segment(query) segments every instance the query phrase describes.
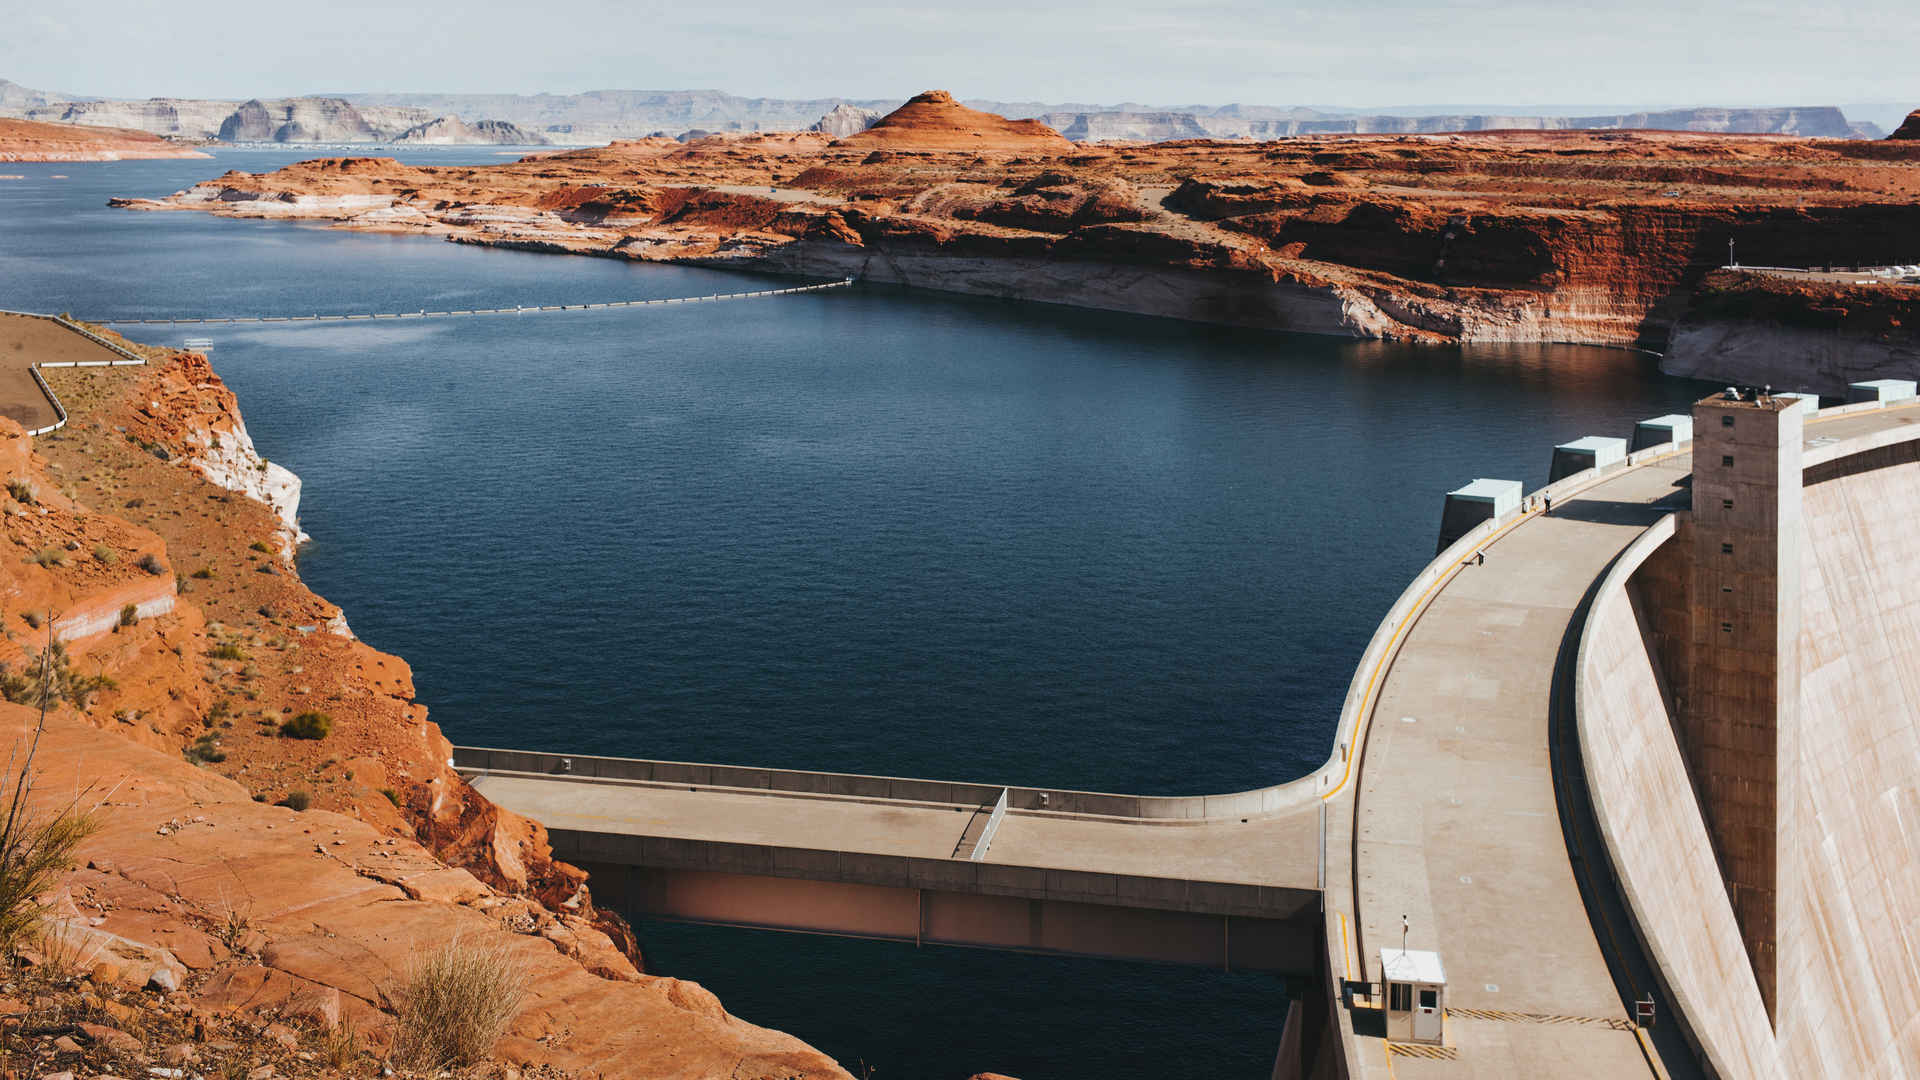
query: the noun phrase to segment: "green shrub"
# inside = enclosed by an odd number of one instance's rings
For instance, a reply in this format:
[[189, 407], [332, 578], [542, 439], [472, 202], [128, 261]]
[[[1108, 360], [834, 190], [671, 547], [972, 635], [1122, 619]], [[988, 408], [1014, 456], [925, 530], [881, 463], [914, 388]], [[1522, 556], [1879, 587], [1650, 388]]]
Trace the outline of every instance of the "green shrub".
[[249, 545], [250, 549], [262, 553], [272, 553], [273, 549], [269, 545], [262, 541], [256, 540]]
[[157, 576], [163, 575], [168, 572], [166, 567], [154, 553], [148, 553], [143, 555], [137, 563], [140, 568], [152, 575]]
[[67, 561], [67, 554], [64, 549], [56, 546], [50, 546], [40, 550], [29, 560], [43, 567], [64, 566]]
[[243, 660], [247, 658], [247, 654], [234, 642], [223, 642], [209, 650], [207, 655], [210, 659], [225, 660]]
[[22, 479], [12, 479], [7, 482], [6, 487], [8, 492], [15, 500], [23, 505], [33, 505], [37, 500], [37, 491], [32, 484]]
[[15, 674], [7, 664], [0, 664], [0, 696], [11, 702], [49, 709], [64, 699], [84, 712], [96, 692], [117, 688], [117, 682], [104, 674], [89, 676], [73, 673], [65, 645], [55, 640], [44, 654], [28, 653], [22, 674]]
[[118, 627], [131, 627], [137, 625], [139, 621], [138, 608], [136, 604], [130, 603], [123, 606], [119, 614]]
[[226, 760], [227, 754], [220, 748], [217, 736], [209, 733], [199, 737], [184, 753], [188, 761], [196, 763], [218, 763]]
[[309, 793], [303, 790], [296, 790], [290, 792], [275, 804], [276, 805], [289, 808], [298, 812], [305, 812], [311, 806], [311, 797]]
[[96, 560], [103, 564], [111, 565], [117, 561], [117, 553], [111, 548], [103, 544], [94, 546], [91, 553]]
[[390, 803], [398, 809], [401, 805], [401, 800], [399, 794], [393, 789], [389, 787], [379, 789], [381, 795], [387, 798]]
[[191, 577], [198, 580], [207, 580], [215, 577], [215, 572], [212, 567], [203, 567], [192, 572]]
[[297, 739], [318, 740], [326, 738], [331, 733], [332, 719], [325, 713], [309, 711], [301, 713], [281, 723], [279, 731], [282, 736]]

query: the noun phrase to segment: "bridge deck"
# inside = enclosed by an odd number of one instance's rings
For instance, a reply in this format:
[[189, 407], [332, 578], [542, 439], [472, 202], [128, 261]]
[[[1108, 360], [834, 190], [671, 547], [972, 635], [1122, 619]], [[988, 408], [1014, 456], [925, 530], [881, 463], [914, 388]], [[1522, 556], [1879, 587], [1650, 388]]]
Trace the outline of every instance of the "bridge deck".
[[[935, 859], [967, 858], [960, 842], [979, 806], [623, 781], [568, 776], [489, 772], [470, 777], [479, 791], [494, 802], [562, 831], [670, 838], [793, 849], [818, 849]], [[1185, 822], [1144, 822], [1014, 810], [1006, 815], [983, 858], [986, 863], [1197, 881], [1312, 889], [1319, 885], [1318, 810], [1309, 805], [1292, 814], [1273, 817]]]

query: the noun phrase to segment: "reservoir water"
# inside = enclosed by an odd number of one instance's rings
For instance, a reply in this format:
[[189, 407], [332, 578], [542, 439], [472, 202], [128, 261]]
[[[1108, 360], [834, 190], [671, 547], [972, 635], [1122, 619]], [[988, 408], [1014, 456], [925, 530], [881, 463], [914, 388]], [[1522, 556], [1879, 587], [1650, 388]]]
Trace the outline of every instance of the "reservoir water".
[[[1352, 670], [1381, 613], [1432, 554], [1443, 491], [1480, 475], [1544, 483], [1552, 445], [1683, 407], [1700, 386], [1662, 377], [1643, 354], [1576, 347], [1415, 348], [1230, 330], [1112, 314], [865, 287], [726, 304], [377, 324], [127, 329], [149, 343], [207, 337], [262, 453], [304, 477], [302, 577], [344, 610], [358, 635], [413, 665], [421, 700], [456, 743], [1167, 794], [1234, 790], [1291, 779], [1323, 761]], [[877, 1080], [952, 1078], [988, 1068], [1028, 1079], [1266, 1075], [1284, 1006], [1284, 986], [1264, 977], [642, 923], [651, 969], [704, 982], [739, 1016], [794, 1033]], [[25, 179], [0, 181], [0, 307], [108, 318], [442, 309], [692, 295], [792, 284], [717, 271], [510, 252], [293, 225], [107, 209], [109, 195], [161, 195], [232, 168], [264, 170], [310, 155], [223, 151], [215, 161], [6, 165]], [[415, 163], [501, 161], [483, 148], [406, 152]]]

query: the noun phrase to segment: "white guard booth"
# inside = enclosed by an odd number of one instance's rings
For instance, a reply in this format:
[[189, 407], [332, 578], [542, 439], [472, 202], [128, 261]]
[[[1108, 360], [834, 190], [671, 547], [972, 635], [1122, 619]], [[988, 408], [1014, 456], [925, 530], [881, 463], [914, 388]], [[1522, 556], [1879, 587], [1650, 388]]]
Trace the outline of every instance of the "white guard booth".
[[1380, 954], [1385, 990], [1386, 1039], [1395, 1042], [1442, 1045], [1445, 1038], [1445, 1013], [1446, 979], [1440, 956], [1435, 952], [1382, 947]]

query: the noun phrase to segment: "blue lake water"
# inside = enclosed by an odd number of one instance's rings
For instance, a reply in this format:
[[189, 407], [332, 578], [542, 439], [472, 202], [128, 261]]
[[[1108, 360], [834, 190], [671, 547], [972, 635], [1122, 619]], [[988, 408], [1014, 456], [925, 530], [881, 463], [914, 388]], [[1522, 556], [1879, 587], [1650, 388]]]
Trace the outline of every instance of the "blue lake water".
[[[1228, 330], [1155, 319], [866, 287], [712, 305], [374, 324], [129, 329], [143, 341], [211, 337], [213, 363], [237, 393], [260, 451], [304, 477], [302, 576], [370, 643], [410, 661], [422, 701], [457, 743], [1155, 793], [1228, 791], [1291, 779], [1324, 760], [1349, 676], [1378, 618], [1432, 553], [1443, 491], [1480, 475], [1543, 483], [1553, 444], [1680, 408], [1700, 392], [1637, 354], [1572, 346], [1427, 349]], [[1266, 1075], [1284, 1005], [1275, 979], [643, 923], [651, 968], [707, 983], [737, 1015], [794, 1033], [882, 1080], [961, 1077], [984, 1068], [1043, 1078]], [[98, 318], [440, 309], [695, 295], [793, 283], [717, 271], [479, 249], [431, 240], [105, 208], [109, 195], [161, 195], [232, 168], [269, 169], [305, 155], [254, 151], [202, 161], [4, 166], [26, 179], [0, 181], [0, 306]], [[501, 161], [485, 148], [409, 151], [415, 163]]]

